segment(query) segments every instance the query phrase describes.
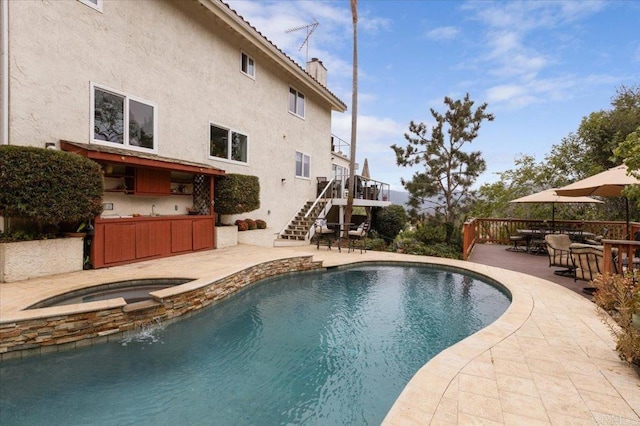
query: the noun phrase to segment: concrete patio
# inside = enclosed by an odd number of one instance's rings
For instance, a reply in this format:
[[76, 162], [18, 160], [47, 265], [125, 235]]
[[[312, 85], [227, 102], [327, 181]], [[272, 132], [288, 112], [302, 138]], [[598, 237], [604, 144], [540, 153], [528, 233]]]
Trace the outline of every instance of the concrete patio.
[[[0, 325], [27, 318], [32, 314], [22, 309], [38, 301], [60, 293], [87, 286], [124, 279], [185, 276], [216, 279], [269, 260], [305, 255], [312, 255], [326, 267], [340, 266], [361, 262], [387, 261], [433, 263], [463, 268], [486, 276], [503, 284], [512, 294], [513, 302], [505, 314], [488, 327], [440, 353], [419, 370], [403, 391], [385, 420], [387, 425], [462, 424], [585, 424], [640, 424], [640, 377], [635, 370], [619, 360], [611, 334], [600, 318], [595, 307], [580, 291], [584, 283], [578, 282], [572, 290], [573, 280], [553, 275], [545, 257], [505, 251], [503, 246], [477, 246], [470, 262], [381, 252], [351, 253], [312, 246], [292, 248], [270, 248], [241, 245], [234, 247], [167, 258], [117, 267], [73, 273], [0, 285]], [[513, 270], [519, 262], [524, 267], [535, 262], [540, 266], [529, 266], [530, 270]]]

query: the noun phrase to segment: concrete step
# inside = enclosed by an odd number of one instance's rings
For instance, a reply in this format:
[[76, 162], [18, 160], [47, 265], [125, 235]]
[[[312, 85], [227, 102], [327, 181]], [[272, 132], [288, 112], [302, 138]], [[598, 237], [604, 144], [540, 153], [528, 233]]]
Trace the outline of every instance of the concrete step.
[[298, 240], [286, 239], [278, 238], [274, 240], [274, 247], [293, 247], [304, 246], [309, 244], [309, 242], [305, 240]]

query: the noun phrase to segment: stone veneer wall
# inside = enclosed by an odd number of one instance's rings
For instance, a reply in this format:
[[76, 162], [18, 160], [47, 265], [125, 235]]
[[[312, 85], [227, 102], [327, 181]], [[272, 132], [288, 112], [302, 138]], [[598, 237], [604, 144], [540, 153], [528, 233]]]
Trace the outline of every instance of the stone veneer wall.
[[159, 300], [144, 301], [115, 308], [26, 320], [17, 322], [0, 323], [0, 360], [67, 350], [109, 341], [121, 339], [124, 333], [130, 332], [150, 324], [175, 322], [179, 317], [185, 318], [196, 311], [228, 297], [262, 279], [290, 272], [306, 271], [322, 268], [321, 262], [314, 262], [311, 255], [271, 261], [256, 265], [196, 289], [187, 291]]

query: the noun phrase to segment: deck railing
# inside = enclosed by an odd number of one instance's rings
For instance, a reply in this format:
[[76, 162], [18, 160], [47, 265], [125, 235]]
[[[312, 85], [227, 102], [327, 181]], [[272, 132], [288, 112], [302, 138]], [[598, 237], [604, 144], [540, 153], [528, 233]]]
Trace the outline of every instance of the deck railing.
[[[603, 271], [612, 274], [617, 271], [623, 274], [634, 269], [638, 269], [638, 265], [633, 263], [632, 259], [637, 259], [640, 254], [640, 241], [618, 240], [603, 239]], [[617, 256], [612, 256], [613, 248], [618, 250]]]
[[350, 160], [350, 143], [334, 135], [331, 135], [331, 152], [338, 154]]
[[[551, 221], [507, 218], [473, 218], [463, 224], [463, 259], [467, 259], [476, 243], [509, 245], [509, 234], [517, 234], [517, 229], [530, 229], [543, 226], [552, 227]], [[636, 243], [624, 241], [626, 234], [626, 223], [618, 221], [589, 221], [567, 220], [555, 220], [555, 229], [578, 229], [598, 235], [602, 235], [605, 227], [608, 231], [606, 237], [608, 241], [621, 241], [621, 247], [633, 251]], [[633, 235], [640, 230], [640, 222], [630, 222], [630, 234]], [[633, 248], [625, 248], [629, 245]]]
[[[359, 175], [355, 175], [357, 184], [356, 191], [354, 198], [361, 199], [379, 201], [390, 201], [390, 186], [389, 184]], [[348, 187], [349, 189], [348, 175], [336, 175], [332, 181], [331, 188], [327, 188], [325, 192], [325, 197], [328, 198], [346, 199], [348, 196]], [[324, 189], [325, 182], [319, 185]], [[319, 186], [318, 190], [321, 190]]]

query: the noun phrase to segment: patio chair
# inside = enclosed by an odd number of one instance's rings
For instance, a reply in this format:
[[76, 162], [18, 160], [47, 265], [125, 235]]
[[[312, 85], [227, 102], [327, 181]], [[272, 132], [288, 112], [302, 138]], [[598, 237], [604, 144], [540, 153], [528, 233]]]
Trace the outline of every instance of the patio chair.
[[332, 237], [334, 233], [333, 229], [328, 228], [326, 219], [322, 218], [317, 218], [314, 224], [315, 229], [315, 233], [317, 240], [317, 249], [319, 249], [321, 240], [324, 239], [327, 243], [329, 251], [331, 248]]
[[549, 259], [549, 267], [561, 267], [566, 269], [554, 271], [554, 274], [562, 276], [574, 276], [574, 264], [571, 258], [570, 247], [572, 244], [568, 234], [549, 234], [545, 236], [546, 248]]
[[570, 253], [574, 267], [574, 281], [580, 280], [591, 281], [595, 278], [596, 274], [602, 273], [604, 260], [603, 247], [595, 245], [578, 243], [572, 243], [570, 246]]
[[368, 220], [361, 223], [356, 230], [352, 230], [348, 231], [349, 245], [348, 251], [355, 251], [355, 241], [361, 241], [360, 248], [362, 254], [364, 248], [365, 253], [366, 251], [366, 238], [370, 225]]
[[[527, 251], [527, 241], [525, 237], [520, 235], [514, 235], [510, 233], [509, 227], [506, 223], [504, 226], [508, 237], [510, 242], [514, 245], [505, 249], [508, 251]], [[521, 247], [524, 246], [524, 248]]]
[[585, 239], [585, 243], [593, 245], [601, 245], [602, 243], [602, 239], [606, 238], [606, 237], [608, 233], [608, 229], [607, 227], [603, 227], [601, 234], [597, 235], [593, 238], [587, 239]]

